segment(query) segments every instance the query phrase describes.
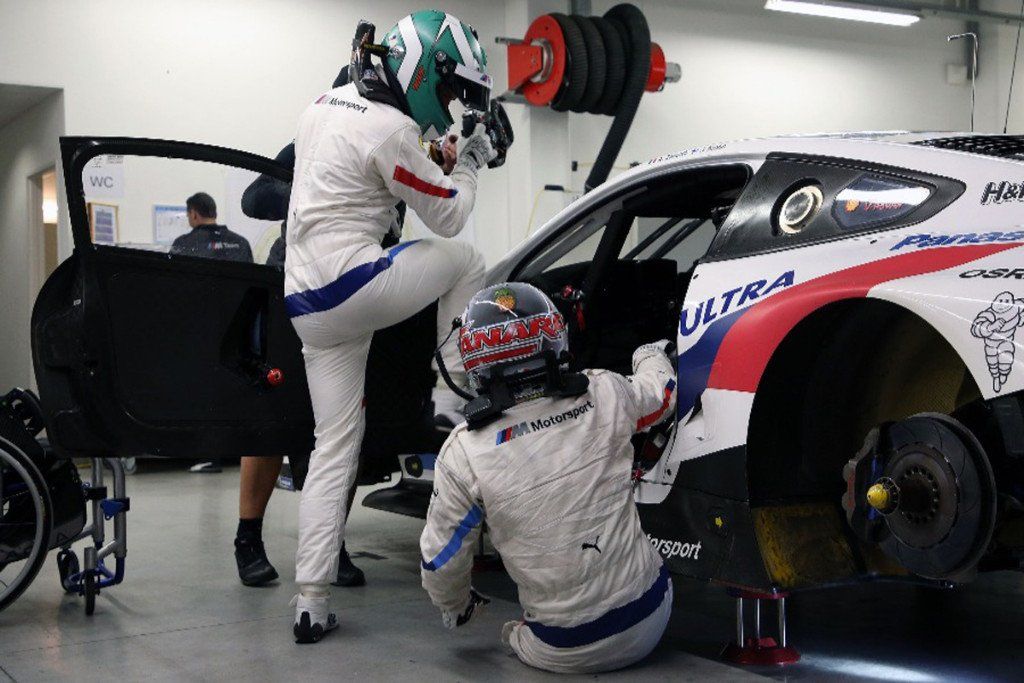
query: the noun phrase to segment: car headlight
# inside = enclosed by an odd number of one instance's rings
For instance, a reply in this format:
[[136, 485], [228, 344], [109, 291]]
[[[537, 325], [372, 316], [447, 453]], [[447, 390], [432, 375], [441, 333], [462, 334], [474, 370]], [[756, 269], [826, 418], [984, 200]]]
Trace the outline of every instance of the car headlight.
[[778, 221], [779, 230], [787, 234], [795, 234], [800, 232], [819, 212], [823, 202], [823, 195], [821, 189], [815, 184], [808, 184], [792, 192], [784, 201], [779, 212]]

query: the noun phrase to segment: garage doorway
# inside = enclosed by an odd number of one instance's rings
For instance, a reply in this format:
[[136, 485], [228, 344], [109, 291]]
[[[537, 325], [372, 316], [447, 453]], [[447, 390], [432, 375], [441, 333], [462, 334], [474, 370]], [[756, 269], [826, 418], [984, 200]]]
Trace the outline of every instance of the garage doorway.
[[30, 268], [30, 277], [31, 285], [29, 289], [30, 305], [34, 302], [35, 298], [45, 281], [58, 265], [58, 208], [56, 174], [54, 167], [29, 177], [28, 197], [29, 233], [31, 259]]

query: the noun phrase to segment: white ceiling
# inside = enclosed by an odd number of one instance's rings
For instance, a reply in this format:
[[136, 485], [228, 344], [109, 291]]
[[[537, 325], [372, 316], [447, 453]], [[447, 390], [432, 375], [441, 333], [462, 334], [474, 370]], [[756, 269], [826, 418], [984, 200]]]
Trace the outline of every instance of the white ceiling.
[[0, 83], [0, 128], [50, 95], [60, 91], [55, 88], [15, 85]]

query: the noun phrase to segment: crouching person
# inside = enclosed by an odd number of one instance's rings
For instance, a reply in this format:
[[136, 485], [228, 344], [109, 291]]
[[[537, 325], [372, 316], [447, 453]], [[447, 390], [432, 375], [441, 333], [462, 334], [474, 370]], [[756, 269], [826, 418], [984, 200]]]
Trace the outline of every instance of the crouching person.
[[632, 378], [599, 369], [570, 374], [565, 322], [549, 298], [532, 286], [513, 282], [484, 289], [472, 299], [464, 315], [459, 342], [464, 368], [479, 397], [466, 406], [467, 422], [453, 429], [436, 462], [433, 495], [421, 541], [422, 582], [449, 629], [465, 624], [485, 600], [470, 587], [473, 547], [485, 519], [493, 542], [518, 589], [525, 620], [506, 623], [500, 637], [525, 664], [553, 672], [592, 673], [622, 668], [645, 658], [661, 639], [671, 613], [672, 588], [666, 568], [641, 529], [631, 487], [632, 435], [673, 415], [675, 402], [674, 370], [665, 352], [668, 341], [642, 346], [634, 352]]

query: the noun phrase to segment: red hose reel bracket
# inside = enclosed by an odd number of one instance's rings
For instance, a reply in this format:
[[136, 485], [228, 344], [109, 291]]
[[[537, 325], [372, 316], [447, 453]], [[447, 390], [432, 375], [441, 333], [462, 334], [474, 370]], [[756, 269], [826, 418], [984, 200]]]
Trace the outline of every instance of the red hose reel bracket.
[[[536, 106], [550, 106], [565, 83], [568, 59], [566, 41], [563, 31], [553, 16], [545, 14], [536, 18], [530, 25], [523, 39], [507, 38], [498, 38], [497, 42], [506, 44], [507, 54], [508, 87], [510, 92], [523, 96], [529, 104]], [[666, 83], [680, 81], [681, 70], [678, 64], [667, 62], [664, 51], [657, 43], [651, 42], [651, 61], [645, 88], [648, 93], [662, 91]]]

